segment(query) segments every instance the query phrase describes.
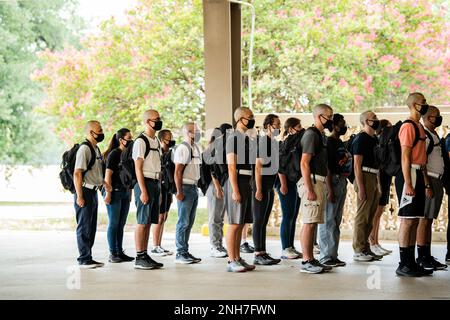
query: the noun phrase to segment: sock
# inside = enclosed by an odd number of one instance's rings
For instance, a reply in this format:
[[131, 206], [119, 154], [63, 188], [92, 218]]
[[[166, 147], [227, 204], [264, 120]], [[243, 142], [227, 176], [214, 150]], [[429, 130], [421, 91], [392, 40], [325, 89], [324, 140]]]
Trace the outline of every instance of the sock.
[[141, 257], [147, 254], [147, 250], [142, 251], [138, 252], [137, 253], [137, 257]]
[[407, 247], [409, 248], [409, 260], [411, 264], [416, 264], [415, 255], [415, 245]]
[[426, 247], [426, 255], [427, 257], [431, 257], [431, 243], [427, 243], [425, 247]]
[[400, 252], [400, 263], [402, 266], [410, 264], [409, 263], [409, 248], [407, 247], [401, 247], [399, 248]]

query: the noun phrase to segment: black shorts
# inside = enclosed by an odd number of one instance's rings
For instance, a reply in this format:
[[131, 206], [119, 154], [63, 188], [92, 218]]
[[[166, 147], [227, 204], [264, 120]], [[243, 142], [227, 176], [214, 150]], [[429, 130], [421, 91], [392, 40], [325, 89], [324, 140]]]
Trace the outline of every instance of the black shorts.
[[[417, 174], [416, 183], [414, 187], [415, 195], [412, 200], [412, 203], [409, 204], [400, 209], [398, 213], [399, 217], [412, 218], [421, 218], [425, 217], [425, 189], [425, 185], [423, 176], [423, 172], [420, 170], [416, 170], [416, 176]], [[396, 191], [398, 200], [398, 204], [400, 205], [403, 190], [404, 182], [404, 178], [401, 171], [396, 177], [395, 182]]]
[[390, 190], [392, 181], [392, 177], [391, 176], [386, 174], [383, 170], [380, 170], [380, 178], [381, 196], [379, 201], [379, 205], [382, 206], [386, 206], [389, 202], [390, 194]]
[[230, 180], [228, 180], [226, 188], [228, 196], [227, 199], [227, 212], [228, 220], [229, 224], [236, 224], [241, 225], [251, 223], [253, 222], [252, 205], [252, 193], [250, 181], [252, 176], [238, 175], [238, 186], [241, 197], [241, 202], [239, 203], [235, 202], [232, 198], [232, 193], [233, 193]]
[[160, 214], [163, 214], [170, 211], [170, 208], [173, 201], [173, 195], [167, 190], [164, 189], [166, 188], [162, 188], [161, 191], [161, 198], [160, 211], [159, 209]]

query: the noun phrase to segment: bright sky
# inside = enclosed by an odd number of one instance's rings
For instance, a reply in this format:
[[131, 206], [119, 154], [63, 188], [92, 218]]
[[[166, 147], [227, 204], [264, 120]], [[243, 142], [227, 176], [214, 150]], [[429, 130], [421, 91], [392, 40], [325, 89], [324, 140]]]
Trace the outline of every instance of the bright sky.
[[87, 22], [91, 22], [91, 27], [93, 32], [97, 29], [100, 22], [114, 16], [119, 23], [124, 21], [124, 11], [128, 9], [132, 8], [137, 5], [138, 0], [78, 0], [79, 4], [79, 14], [87, 20]]

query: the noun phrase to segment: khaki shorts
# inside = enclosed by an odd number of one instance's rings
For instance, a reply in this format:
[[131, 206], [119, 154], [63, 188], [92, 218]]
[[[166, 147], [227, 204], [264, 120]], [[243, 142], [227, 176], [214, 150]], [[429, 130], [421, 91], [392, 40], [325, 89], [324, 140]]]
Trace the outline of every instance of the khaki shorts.
[[300, 204], [300, 208], [301, 218], [302, 223], [313, 223], [324, 224], [324, 213], [326, 201], [325, 193], [326, 189], [324, 182], [317, 180], [315, 184], [312, 180], [313, 187], [317, 197], [316, 201], [311, 201], [307, 200], [307, 190], [302, 177], [297, 184], [298, 193], [301, 200]]

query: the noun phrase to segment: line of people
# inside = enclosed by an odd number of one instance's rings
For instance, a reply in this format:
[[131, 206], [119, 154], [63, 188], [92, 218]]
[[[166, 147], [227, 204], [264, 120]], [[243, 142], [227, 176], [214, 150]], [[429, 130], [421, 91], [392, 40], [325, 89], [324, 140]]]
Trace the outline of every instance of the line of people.
[[[394, 125], [387, 120], [379, 120], [374, 112], [368, 110], [360, 115], [361, 131], [345, 142], [341, 139], [347, 132], [347, 124], [343, 115], [334, 113], [330, 105], [320, 104], [313, 108], [313, 125], [305, 129], [298, 118], [288, 118], [284, 124], [282, 137], [280, 117], [272, 113], [266, 116], [261, 130], [255, 133], [254, 113], [246, 107], [238, 107], [234, 112], [235, 127], [225, 123], [215, 129], [204, 151], [200, 146], [201, 130], [194, 122], [185, 123], [182, 128], [183, 142], [176, 146], [171, 130], [163, 129], [158, 111], [148, 109], [143, 116], [144, 131], [134, 141], [130, 130], [123, 128], [114, 135], [107, 150], [102, 154], [97, 145], [105, 138], [99, 121], [89, 121], [86, 126], [86, 141], [73, 147], [73, 189], [77, 223], [78, 263], [83, 268], [100, 268], [103, 264], [92, 259], [92, 251], [96, 230], [98, 205], [97, 190], [101, 190], [108, 212], [109, 221], [107, 233], [111, 263], [134, 261], [135, 269], [157, 269], [164, 266], [150, 257], [174, 254], [161, 246], [164, 225], [174, 197], [177, 202], [178, 214], [175, 263], [194, 264], [202, 261], [191, 253], [189, 246], [190, 234], [195, 221], [200, 186], [207, 198], [211, 257], [227, 259], [226, 270], [230, 272], [253, 271], [257, 265], [267, 266], [279, 264], [283, 259], [301, 259], [300, 272], [322, 273], [347, 264], [338, 257], [341, 224], [349, 181], [353, 184], [357, 197], [356, 215], [353, 224], [353, 260], [359, 262], [377, 261], [390, 252], [378, 243], [380, 219], [389, 200], [393, 176], [398, 197], [400, 225], [399, 233], [400, 263], [396, 273], [401, 276], [422, 276], [447, 268], [431, 255], [432, 220], [437, 218], [448, 179], [450, 137], [446, 146], [435, 130], [443, 122], [437, 108], [428, 105], [422, 93], [411, 93], [406, 101], [410, 111], [410, 119]], [[266, 248], [266, 228], [273, 209], [275, 190], [280, 200], [282, 219], [280, 230], [282, 259], [271, 257]], [[136, 257], [125, 255], [122, 245], [124, 228], [130, 206], [132, 189], [135, 197], [137, 221], [135, 232]], [[300, 234], [301, 253], [295, 247], [296, 222], [300, 211], [302, 227]], [[253, 249], [245, 239], [248, 225], [252, 225]], [[241, 252], [254, 253], [253, 263], [249, 263], [241, 257]], [[317, 236], [320, 244], [320, 256], [317, 260], [313, 254]], [[153, 223], [153, 249], [148, 251], [150, 228]], [[228, 221], [224, 245], [225, 213]], [[418, 259], [414, 258], [417, 243]], [[425, 127], [418, 121], [422, 118]], [[331, 132], [327, 138], [325, 130]], [[446, 262], [450, 261], [447, 251]]]

